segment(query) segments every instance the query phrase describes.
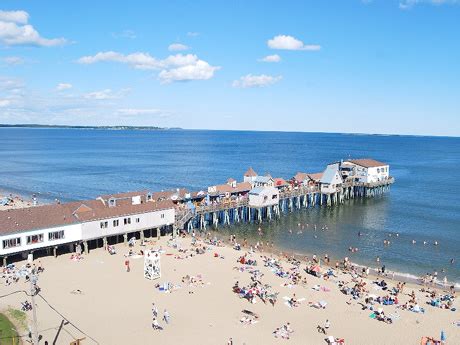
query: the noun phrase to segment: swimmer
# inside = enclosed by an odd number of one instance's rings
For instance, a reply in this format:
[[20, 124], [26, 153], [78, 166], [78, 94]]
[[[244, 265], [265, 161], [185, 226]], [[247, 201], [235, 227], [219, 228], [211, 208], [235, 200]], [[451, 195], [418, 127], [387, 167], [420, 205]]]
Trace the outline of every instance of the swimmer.
[[399, 237], [399, 233], [396, 233], [396, 237]]
[[423, 244], [426, 245], [427, 243], [427, 241], [423, 241]]
[[376, 258], [376, 262], [380, 262], [380, 259], [378, 255]]
[[450, 264], [454, 264], [455, 260], [453, 257], [450, 261]]
[[362, 236], [362, 234], [360, 230], [358, 233], [358, 236]]
[[436, 242], [435, 240], [434, 245], [437, 246], [438, 244], [437, 240]]
[[414, 240], [412, 240], [412, 244], [416, 244], [416, 241]]

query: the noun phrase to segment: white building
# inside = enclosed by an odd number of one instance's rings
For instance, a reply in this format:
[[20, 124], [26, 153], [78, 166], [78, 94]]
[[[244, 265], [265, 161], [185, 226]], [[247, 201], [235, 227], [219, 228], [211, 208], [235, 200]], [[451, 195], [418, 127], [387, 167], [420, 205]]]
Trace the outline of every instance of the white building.
[[320, 180], [321, 193], [333, 193], [337, 192], [337, 188], [341, 186], [343, 182], [339, 169], [339, 163], [335, 163], [333, 164], [329, 164], [323, 174]]
[[243, 180], [244, 182], [248, 182], [252, 183], [253, 181], [258, 175], [253, 169], [251, 166], [244, 174]]
[[389, 178], [389, 165], [372, 159], [353, 159], [342, 163], [342, 167], [347, 170], [346, 176], [351, 179], [358, 182], [369, 183], [383, 181]]
[[158, 201], [151, 200], [151, 193], [137, 192], [98, 197], [96, 200], [91, 200], [18, 209], [13, 209], [0, 212], [0, 257], [5, 257], [21, 253], [26, 254], [34, 251], [55, 249], [66, 245], [71, 252], [75, 244], [82, 242], [91, 247], [97, 247], [102, 239], [110, 244], [119, 242], [119, 236], [123, 235], [122, 240], [134, 236], [138, 237], [158, 235], [162, 228], [173, 226], [175, 219], [175, 208], [172, 200]]
[[278, 204], [279, 200], [279, 190], [271, 185], [267, 187], [259, 187], [252, 189], [249, 193], [249, 207], [259, 207], [272, 206]]
[[270, 176], [268, 175], [266, 176], [257, 176], [253, 179], [252, 183], [252, 187], [254, 188], [263, 187], [274, 187], [275, 183], [274, 179]]

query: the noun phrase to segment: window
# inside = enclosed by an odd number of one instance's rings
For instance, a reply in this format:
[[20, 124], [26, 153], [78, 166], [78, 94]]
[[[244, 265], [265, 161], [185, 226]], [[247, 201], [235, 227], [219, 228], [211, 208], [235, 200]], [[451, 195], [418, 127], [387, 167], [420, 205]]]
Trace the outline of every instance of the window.
[[27, 236], [27, 243], [28, 245], [33, 244], [39, 243], [43, 242], [44, 237], [43, 234], [39, 234], [35, 235]]
[[100, 222], [100, 228], [103, 229], [108, 228], [108, 221], [103, 221], [105, 222]]
[[119, 225], [119, 220], [117, 219], [115, 220], [113, 220], [113, 227], [118, 227]]
[[165, 217], [165, 215], [163, 212], [160, 217], [162, 219], [166, 218]]
[[136, 218], [136, 223], [139, 223], [140, 222], [140, 218]]
[[126, 225], [131, 224], [131, 218], [124, 218], [124, 225]]
[[60, 239], [64, 239], [65, 237], [64, 230], [59, 230], [61, 231], [57, 231], [48, 233], [48, 240], [51, 241]]
[[3, 240], [3, 249], [13, 248], [16, 247], [21, 246], [21, 238], [13, 238], [11, 239]]

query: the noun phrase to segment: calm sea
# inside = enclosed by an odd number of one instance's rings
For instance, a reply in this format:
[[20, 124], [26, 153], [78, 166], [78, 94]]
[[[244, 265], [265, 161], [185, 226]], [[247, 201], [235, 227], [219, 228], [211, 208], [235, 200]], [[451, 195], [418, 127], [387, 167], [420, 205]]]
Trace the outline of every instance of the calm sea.
[[[388, 269], [415, 274], [437, 271], [442, 279], [446, 274], [449, 280], [460, 281], [460, 138], [264, 132], [216, 131], [129, 131], [50, 129], [12, 129], [0, 128], [0, 189], [28, 196], [39, 192], [41, 201], [59, 199], [65, 201], [95, 197], [100, 194], [144, 189], [161, 190], [182, 187], [199, 191], [209, 185], [224, 183], [229, 176], [239, 180], [250, 165], [259, 173], [290, 178], [298, 171], [321, 172], [327, 163], [350, 157], [370, 157], [389, 163], [391, 174], [397, 179], [389, 195], [375, 199], [355, 202], [331, 209], [325, 208], [296, 212], [278, 221], [263, 225], [264, 240], [272, 241], [280, 247], [300, 253], [305, 252], [341, 257], [348, 255], [355, 262], [374, 265], [377, 255]], [[255, 236], [257, 226], [245, 226], [231, 229], [247, 237]], [[359, 247], [359, 252], [354, 254], [347, 252], [350, 246]], [[302, 234], [298, 234], [298, 222], [306, 226]], [[390, 239], [391, 245], [384, 248], [383, 239]], [[327, 231], [320, 230], [323, 225], [329, 226]], [[313, 224], [317, 224], [318, 231], [312, 230]], [[410, 242], [414, 239], [418, 242], [414, 245]], [[453, 257], [456, 263], [449, 264]], [[438, 240], [438, 247], [432, 244]]]

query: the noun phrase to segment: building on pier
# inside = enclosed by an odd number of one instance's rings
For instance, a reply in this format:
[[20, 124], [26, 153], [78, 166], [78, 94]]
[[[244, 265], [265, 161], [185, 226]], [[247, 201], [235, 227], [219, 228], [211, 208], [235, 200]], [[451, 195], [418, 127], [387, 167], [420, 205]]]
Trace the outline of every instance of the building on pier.
[[252, 189], [249, 193], [249, 206], [256, 208], [266, 207], [270, 207], [274, 205], [278, 205], [279, 201], [279, 191], [276, 187], [270, 186], [264, 187], [259, 187]]
[[251, 166], [244, 174], [243, 179], [244, 182], [248, 182], [252, 183], [253, 181], [258, 175], [253, 169]]
[[321, 193], [336, 193], [338, 189], [342, 186], [343, 181], [339, 170], [339, 166], [338, 162], [333, 164], [329, 164], [324, 172], [321, 177], [320, 182]]
[[60, 252], [67, 251], [74, 252], [76, 245], [83, 244], [83, 248], [87, 253], [90, 248], [105, 246], [127, 240], [128, 238], [135, 237], [139, 239], [146, 237], [156, 237], [163, 233], [170, 232], [175, 221], [175, 203], [171, 200], [154, 201], [151, 194], [143, 191], [102, 196], [94, 200], [87, 200], [74, 202], [0, 211], [0, 257], [4, 257], [3, 263], [6, 263], [6, 258], [21, 254], [34, 253], [38, 255], [52, 252], [56, 255]]
[[371, 183], [388, 180], [389, 176], [389, 165], [385, 163], [372, 159], [367, 158], [365, 159], [352, 159], [341, 163], [342, 174], [347, 178], [352, 179], [357, 182], [367, 183]]

